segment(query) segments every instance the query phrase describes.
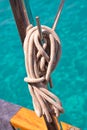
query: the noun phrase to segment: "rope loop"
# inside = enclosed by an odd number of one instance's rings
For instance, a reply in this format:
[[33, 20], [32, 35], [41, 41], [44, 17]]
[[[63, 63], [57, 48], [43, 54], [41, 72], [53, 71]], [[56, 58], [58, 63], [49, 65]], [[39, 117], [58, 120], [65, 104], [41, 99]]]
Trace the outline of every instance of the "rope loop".
[[26, 36], [24, 42], [24, 48], [25, 62], [27, 74], [28, 77], [27, 77], [23, 80], [28, 83], [28, 85], [32, 98], [35, 111], [38, 116], [46, 115], [45, 116], [48, 122], [50, 122], [52, 121], [51, 116], [52, 113], [55, 113], [58, 117], [60, 112], [63, 112], [63, 108], [62, 107], [59, 99], [53, 94], [47, 90], [47, 84], [50, 80], [50, 76], [52, 71], [53, 71], [57, 64], [60, 58], [61, 52], [60, 40], [59, 39], [56, 33], [50, 28], [46, 26], [41, 26], [42, 30], [43, 37], [45, 42], [41, 43], [40, 38], [38, 31], [37, 26], [33, 27], [32, 25], [29, 25], [26, 31]]

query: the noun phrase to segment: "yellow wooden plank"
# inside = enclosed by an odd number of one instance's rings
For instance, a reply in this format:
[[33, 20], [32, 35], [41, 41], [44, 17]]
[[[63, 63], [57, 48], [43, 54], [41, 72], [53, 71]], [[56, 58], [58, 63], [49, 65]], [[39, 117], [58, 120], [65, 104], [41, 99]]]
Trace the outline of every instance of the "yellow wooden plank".
[[[34, 111], [29, 110], [25, 108], [21, 108], [11, 119], [10, 121], [13, 127], [14, 126], [16, 128], [20, 128], [22, 130], [48, 130], [46, 123], [44, 119], [44, 117], [39, 117], [41, 118], [37, 117], [37, 116]], [[62, 130], [81, 130], [78, 128], [74, 127], [71, 125], [67, 124], [63, 122], [61, 122]], [[60, 126], [56, 117], [54, 116], [53, 115], [54, 125], [55, 125], [57, 130], [61, 130]], [[55, 124], [56, 122], [56, 126]]]
[[47, 130], [47, 127], [45, 122], [44, 117], [40, 117], [40, 118], [36, 116], [38, 115], [34, 114], [36, 113], [32, 111], [25, 108], [21, 108], [11, 119], [10, 121], [13, 127], [14, 126], [16, 128], [20, 128], [22, 130]]
[[62, 129], [65, 130], [80, 130], [80, 129], [73, 126], [69, 124], [67, 124], [63, 122], [61, 122]]

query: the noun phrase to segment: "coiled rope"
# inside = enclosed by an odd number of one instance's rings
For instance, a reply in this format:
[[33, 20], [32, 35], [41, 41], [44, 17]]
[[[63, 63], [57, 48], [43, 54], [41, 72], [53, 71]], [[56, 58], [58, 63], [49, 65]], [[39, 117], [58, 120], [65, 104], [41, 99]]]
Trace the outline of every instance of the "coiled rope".
[[[26, 32], [26, 36], [24, 42], [24, 48], [25, 62], [27, 74], [27, 77], [23, 80], [28, 83], [28, 87], [30, 91], [32, 97], [33, 105], [36, 113], [40, 118], [43, 114], [45, 116], [48, 122], [52, 122], [52, 120], [51, 115], [54, 114], [57, 116], [59, 116], [63, 111], [63, 109], [60, 101], [59, 98], [49, 91], [47, 89], [47, 85], [49, 81], [50, 83], [50, 76], [52, 71], [53, 71], [57, 64], [60, 58], [61, 52], [60, 40], [59, 39], [57, 35], [54, 31], [55, 28], [59, 17], [59, 15], [57, 15], [56, 21], [53, 26], [53, 29], [50, 28], [46, 26], [41, 26], [44, 41], [41, 45], [41, 41], [37, 26], [34, 27], [31, 25], [28, 26]], [[61, 6], [63, 6], [62, 4]], [[64, 0], [63, 1], [64, 3]], [[60, 11], [59, 12], [60, 14]]]
[[[45, 26], [42, 26], [43, 35], [45, 40], [45, 44], [44, 42], [42, 46], [41, 47], [39, 35], [37, 27], [38, 26], [34, 27], [31, 24], [27, 29], [26, 37], [25, 38], [24, 43], [24, 47], [25, 61], [26, 69], [28, 77], [27, 76], [24, 80], [27, 82], [28, 82], [28, 86], [32, 97], [33, 103], [34, 108], [36, 113], [39, 117], [43, 115], [43, 113], [46, 117], [48, 122], [51, 122], [52, 120], [49, 112], [57, 114], [55, 115], [58, 116], [59, 116], [59, 113], [64, 111], [62, 107], [59, 99], [53, 94], [47, 90], [47, 84], [49, 81], [51, 72], [53, 71], [56, 65], [59, 60], [61, 52], [61, 48], [59, 39], [55, 32], [50, 28]], [[51, 106], [53, 107], [50, 107]]]

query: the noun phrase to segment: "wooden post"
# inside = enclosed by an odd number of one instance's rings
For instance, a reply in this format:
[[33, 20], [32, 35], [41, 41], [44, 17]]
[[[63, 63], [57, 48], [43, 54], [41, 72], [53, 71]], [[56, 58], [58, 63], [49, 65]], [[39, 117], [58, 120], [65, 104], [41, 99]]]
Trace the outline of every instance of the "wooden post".
[[[30, 23], [29, 19], [31, 18], [28, 19], [28, 17], [27, 12], [25, 8], [24, 1], [22, 0], [10, 0], [10, 2], [13, 12], [17, 26], [20, 36], [22, 43], [22, 45], [26, 34], [26, 29], [27, 27]], [[46, 122], [48, 129], [49, 130], [59, 130], [58, 126], [59, 128], [59, 125], [56, 118], [54, 117], [52, 117], [53, 121], [52, 123], [48, 123], [46, 120]]]
[[24, 3], [24, 1], [22, 0], [10, 0], [10, 2], [13, 12], [17, 26], [20, 36], [22, 43], [23, 44], [26, 33], [26, 29], [27, 27], [30, 23], [29, 19], [28, 18], [28, 14], [27, 16], [26, 9]]
[[[20, 36], [22, 42], [22, 46], [23, 44], [26, 33], [26, 29], [27, 27], [30, 23], [30, 18], [27, 14], [26, 8], [25, 7], [24, 0], [9, 0], [12, 8], [15, 19], [17, 26]], [[60, 130], [60, 126], [59, 125], [56, 117], [54, 116], [52, 116], [52, 123], [48, 123], [45, 118], [46, 117], [43, 117], [46, 123], [47, 127], [48, 130]], [[14, 126], [17, 124], [18, 121], [20, 123], [21, 123], [15, 116], [11, 121]], [[23, 110], [19, 113], [26, 111], [26, 109], [21, 109]], [[27, 109], [28, 115], [30, 113]], [[16, 123], [16, 124], [14, 123], [15, 121]], [[23, 114], [22, 117], [23, 119]], [[34, 125], [33, 123], [32, 125]], [[42, 127], [44, 128], [44, 126]], [[46, 129], [42, 129], [44, 130]], [[17, 122], [16, 121], [17, 119]]]

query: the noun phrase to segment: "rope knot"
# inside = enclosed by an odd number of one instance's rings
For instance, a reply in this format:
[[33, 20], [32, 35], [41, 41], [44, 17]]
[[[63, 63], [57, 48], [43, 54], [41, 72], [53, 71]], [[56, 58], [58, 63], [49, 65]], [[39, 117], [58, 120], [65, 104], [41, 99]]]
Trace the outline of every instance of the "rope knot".
[[63, 112], [63, 107], [62, 109], [61, 104], [58, 98], [53, 94], [47, 90], [47, 86], [46, 86], [50, 79], [51, 72], [53, 71], [56, 66], [58, 61], [59, 61], [61, 53], [61, 50], [60, 41], [56, 33], [50, 28], [46, 26], [41, 26], [43, 35], [43, 42], [41, 42], [39, 34], [37, 28], [37, 26], [33, 27], [32, 25], [29, 25], [26, 31], [26, 36], [24, 42], [24, 47], [25, 61], [28, 78], [27, 76], [24, 80], [29, 83], [29, 87], [31, 95], [32, 95], [33, 103], [35, 110], [38, 116], [40, 116], [44, 114], [49, 122], [53, 121], [52, 120], [50, 114], [50, 105], [52, 105], [53, 110], [52, 110], [58, 117], [59, 113], [59, 112]]

